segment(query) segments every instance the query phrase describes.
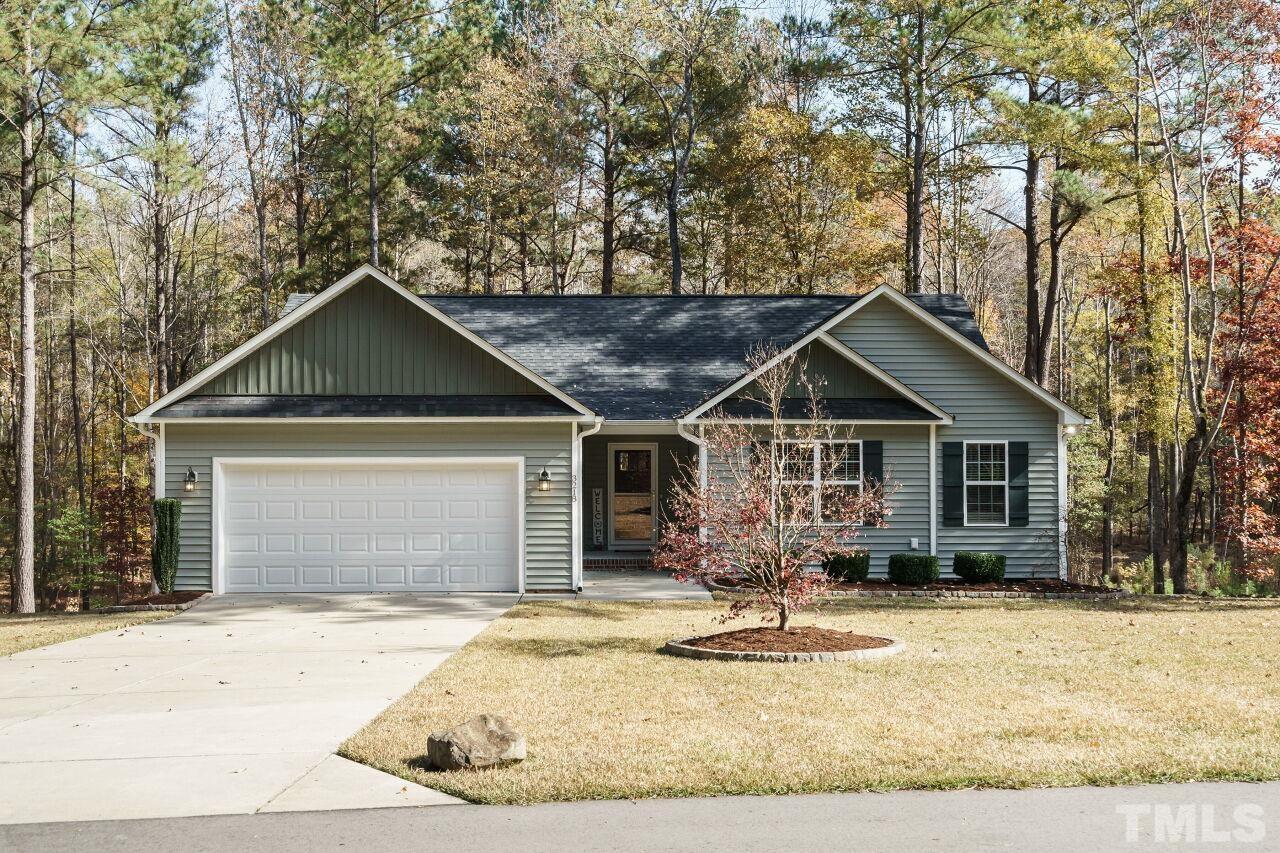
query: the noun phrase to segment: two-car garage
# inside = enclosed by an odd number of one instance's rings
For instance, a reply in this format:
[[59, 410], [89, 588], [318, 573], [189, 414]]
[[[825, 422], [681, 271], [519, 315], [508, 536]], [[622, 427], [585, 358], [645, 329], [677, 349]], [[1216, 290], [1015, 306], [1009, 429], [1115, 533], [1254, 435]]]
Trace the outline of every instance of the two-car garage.
[[214, 587], [220, 592], [519, 591], [521, 587], [523, 460], [518, 458], [213, 460]]

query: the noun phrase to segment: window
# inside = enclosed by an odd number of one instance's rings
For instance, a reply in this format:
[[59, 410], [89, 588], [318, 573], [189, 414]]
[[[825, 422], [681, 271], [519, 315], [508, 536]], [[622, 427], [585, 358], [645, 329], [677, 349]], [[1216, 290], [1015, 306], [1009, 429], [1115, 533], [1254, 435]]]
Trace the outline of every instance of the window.
[[782, 441], [774, 443], [779, 453], [779, 463], [782, 474], [782, 482], [790, 484], [807, 484], [813, 487], [812, 496], [814, 517], [826, 520], [821, 503], [822, 487], [835, 487], [846, 490], [862, 491], [862, 447], [860, 441], [841, 442], [835, 441], [824, 441], [813, 443], [804, 443], [796, 441]]
[[964, 524], [974, 526], [1004, 526], [1008, 524], [1007, 442], [966, 442], [964, 462], [965, 512]]

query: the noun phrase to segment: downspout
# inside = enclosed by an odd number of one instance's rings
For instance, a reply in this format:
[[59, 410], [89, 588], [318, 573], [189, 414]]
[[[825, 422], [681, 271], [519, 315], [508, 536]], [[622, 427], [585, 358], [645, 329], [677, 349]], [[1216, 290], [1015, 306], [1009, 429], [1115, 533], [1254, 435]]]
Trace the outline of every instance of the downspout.
[[[693, 443], [698, 449], [699, 490], [705, 495], [708, 485], [708, 462], [706, 442], [702, 435], [702, 427], [700, 423], [697, 437], [686, 431], [687, 422], [677, 419], [675, 422], [678, 435]], [[700, 538], [705, 539], [706, 533], [706, 527], [700, 527], [699, 532]]]
[[687, 422], [677, 419], [675, 423], [678, 434], [698, 447], [699, 484], [702, 489], [706, 489], [708, 479], [707, 468], [707, 452], [706, 443], [701, 434], [703, 428], [699, 424], [699, 435], [694, 435], [686, 431]]
[[573, 432], [571, 444], [571, 533], [572, 537], [571, 556], [571, 584], [574, 590], [581, 592], [583, 587], [582, 496], [581, 474], [582, 460], [582, 440], [599, 432], [603, 425], [604, 419], [595, 415], [591, 428], [580, 431], [577, 421], [573, 423]]

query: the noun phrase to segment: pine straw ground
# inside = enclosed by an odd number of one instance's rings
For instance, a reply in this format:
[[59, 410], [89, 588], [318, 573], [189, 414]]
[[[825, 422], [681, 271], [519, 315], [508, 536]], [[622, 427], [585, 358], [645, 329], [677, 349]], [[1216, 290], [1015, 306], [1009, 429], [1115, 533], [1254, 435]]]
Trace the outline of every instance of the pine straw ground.
[[55, 613], [40, 613], [32, 615], [0, 614], [0, 657], [11, 655], [18, 652], [62, 642], [101, 632], [125, 628], [173, 616], [173, 612], [154, 611], [148, 612], [105, 614]]
[[[907, 651], [884, 661], [810, 664], [743, 663], [675, 658], [655, 652], [666, 639], [715, 632], [724, 603], [545, 602], [520, 604], [343, 745], [341, 755], [478, 803], [520, 803], [580, 799], [916, 788], [1026, 787], [1222, 779], [1280, 779], [1280, 674], [1275, 667], [1280, 604], [1133, 600], [1113, 602], [857, 599], [832, 602], [797, 621], [906, 640]], [[504, 715], [528, 736], [528, 761], [492, 771], [435, 773], [416, 768], [430, 731], [450, 727], [482, 711]]]

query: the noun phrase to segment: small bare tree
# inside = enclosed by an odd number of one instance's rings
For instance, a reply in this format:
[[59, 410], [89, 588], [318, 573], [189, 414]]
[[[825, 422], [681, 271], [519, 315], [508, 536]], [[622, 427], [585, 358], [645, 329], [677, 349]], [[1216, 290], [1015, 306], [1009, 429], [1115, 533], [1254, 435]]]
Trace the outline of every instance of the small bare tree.
[[674, 484], [666, 522], [655, 551], [655, 566], [673, 570], [678, 581], [705, 583], [732, 579], [751, 596], [734, 601], [726, 618], [736, 617], [754, 606], [767, 612], [766, 621], [777, 620], [779, 630], [789, 630], [791, 615], [828, 589], [832, 581], [818, 566], [830, 557], [852, 553], [861, 528], [884, 526], [885, 487], [863, 478], [860, 451], [851, 430], [826, 420], [820, 393], [821, 381], [809, 377], [800, 358], [763, 347], [753, 352], [747, 362], [758, 375], [729, 411], [722, 407], [708, 415], [702, 430], [708, 466], [704, 477], [696, 463], [682, 463]]

